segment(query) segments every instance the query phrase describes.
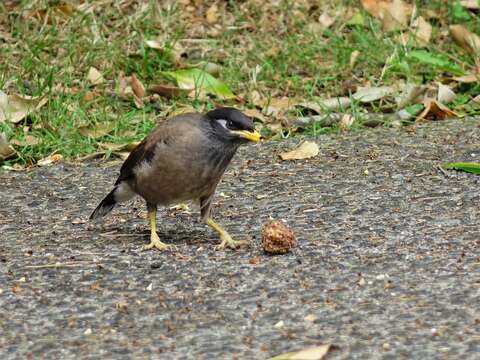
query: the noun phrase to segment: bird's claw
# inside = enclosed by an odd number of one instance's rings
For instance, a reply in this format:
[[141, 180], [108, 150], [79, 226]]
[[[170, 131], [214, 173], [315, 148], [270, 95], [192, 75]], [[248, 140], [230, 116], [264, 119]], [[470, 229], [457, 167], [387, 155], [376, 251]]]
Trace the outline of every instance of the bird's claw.
[[248, 245], [248, 242], [243, 240], [239, 241], [234, 240], [229, 236], [224, 236], [220, 239], [222, 240], [220, 244], [216, 246], [215, 245], [215, 250], [223, 250], [227, 248], [232, 249], [236, 249], [244, 245]]
[[147, 250], [155, 248], [161, 251], [173, 251], [177, 250], [177, 246], [170, 244], [166, 244], [161, 241], [160, 240], [157, 235], [157, 237], [152, 237], [150, 242], [149, 244], [144, 246], [143, 250]]

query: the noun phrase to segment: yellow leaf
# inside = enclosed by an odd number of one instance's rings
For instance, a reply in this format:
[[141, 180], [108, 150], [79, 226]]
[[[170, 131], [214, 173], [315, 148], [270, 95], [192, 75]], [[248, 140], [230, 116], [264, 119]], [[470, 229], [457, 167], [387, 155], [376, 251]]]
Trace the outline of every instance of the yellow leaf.
[[292, 151], [280, 153], [281, 160], [295, 160], [308, 159], [314, 157], [319, 154], [319, 149], [318, 145], [314, 142], [309, 141], [305, 141], [298, 147]]
[[54, 163], [59, 162], [63, 160], [63, 156], [60, 154], [54, 154], [38, 161], [37, 164], [39, 166], [45, 166], [50, 165]]
[[273, 357], [267, 360], [321, 360], [326, 356], [329, 351], [331, 346], [330, 344], [325, 344], [327, 345], [323, 345], [302, 350], [294, 352], [290, 352]]

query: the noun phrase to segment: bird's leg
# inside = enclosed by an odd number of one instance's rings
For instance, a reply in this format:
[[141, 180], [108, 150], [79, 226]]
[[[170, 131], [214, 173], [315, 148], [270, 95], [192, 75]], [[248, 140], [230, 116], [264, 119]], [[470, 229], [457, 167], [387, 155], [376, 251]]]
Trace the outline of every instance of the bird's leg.
[[150, 243], [144, 247], [144, 250], [155, 248], [159, 250], [174, 250], [176, 246], [172, 245], [163, 243], [160, 239], [156, 231], [156, 217], [157, 209], [156, 205], [147, 204], [150, 227], [151, 232], [150, 239]]
[[225, 230], [211, 218], [208, 218], [206, 221], [207, 225], [209, 226], [219, 234], [221, 241], [221, 243], [214, 248], [217, 250], [222, 250], [226, 248], [236, 249], [237, 248], [242, 245], [245, 245], [249, 242], [245, 241], [239, 241], [233, 240], [227, 231]]
[[222, 242], [214, 248], [217, 250], [221, 250], [227, 248], [235, 249], [242, 245], [247, 244], [247, 241], [237, 241], [233, 240], [226, 230], [225, 230], [210, 217], [211, 208], [213, 196], [213, 192], [205, 197], [200, 198], [200, 204], [201, 216], [202, 220], [206, 222], [206, 224], [218, 233]]

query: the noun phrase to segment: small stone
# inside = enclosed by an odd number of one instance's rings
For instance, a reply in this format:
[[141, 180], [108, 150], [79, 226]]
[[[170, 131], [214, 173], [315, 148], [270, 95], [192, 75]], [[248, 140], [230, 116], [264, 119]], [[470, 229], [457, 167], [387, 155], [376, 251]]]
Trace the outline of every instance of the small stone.
[[309, 322], [313, 322], [319, 318], [317, 316], [313, 314], [310, 314], [306, 316], [305, 315], [304, 320]]
[[358, 281], [358, 285], [360, 286], [364, 286], [366, 285], [366, 281], [363, 277]]
[[382, 346], [384, 350], [390, 350], [391, 348], [390, 344], [388, 343], [384, 343]]
[[282, 254], [287, 253], [290, 249], [296, 245], [296, 240], [295, 235], [291, 229], [284, 224], [278, 221], [275, 221], [264, 224], [262, 231], [262, 246], [265, 252], [272, 254]]
[[146, 288], [147, 291], [152, 291], [153, 287], [153, 283], [150, 283]]
[[284, 326], [284, 322], [285, 321], [281, 320], [275, 324], [274, 327], [277, 328], [282, 328]]
[[91, 328], [89, 328], [84, 331], [84, 335], [91, 335], [92, 333], [92, 332]]

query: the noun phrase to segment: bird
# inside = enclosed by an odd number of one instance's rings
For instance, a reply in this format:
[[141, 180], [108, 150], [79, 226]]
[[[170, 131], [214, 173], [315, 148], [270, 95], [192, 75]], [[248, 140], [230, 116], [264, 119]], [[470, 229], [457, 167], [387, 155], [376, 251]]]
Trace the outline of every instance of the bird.
[[176, 246], [162, 242], [157, 233], [157, 207], [181, 203], [191, 200], [199, 202], [201, 220], [219, 234], [221, 242], [215, 248], [219, 250], [229, 248], [234, 250], [246, 242], [234, 240], [211, 216], [212, 202], [217, 186], [238, 148], [243, 144], [260, 142], [263, 136], [255, 129], [253, 121], [241, 111], [230, 107], [221, 107], [202, 114], [194, 112], [175, 116], [159, 123], [130, 154], [121, 166], [119, 175], [112, 189], [90, 215], [90, 221], [105, 216], [118, 204], [129, 200], [137, 195], [145, 199], [150, 229], [150, 243], [143, 249], [174, 250]]

